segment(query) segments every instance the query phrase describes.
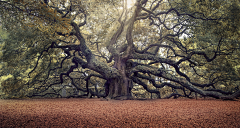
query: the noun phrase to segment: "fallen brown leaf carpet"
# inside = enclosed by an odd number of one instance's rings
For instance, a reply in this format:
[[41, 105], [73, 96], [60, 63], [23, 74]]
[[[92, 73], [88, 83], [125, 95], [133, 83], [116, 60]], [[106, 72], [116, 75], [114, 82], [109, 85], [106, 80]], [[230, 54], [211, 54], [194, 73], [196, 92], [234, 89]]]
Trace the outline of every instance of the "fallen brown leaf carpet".
[[158, 128], [165, 127], [169, 128], [174, 127], [180, 128], [183, 127], [195, 128], [202, 127], [210, 128], [214, 127], [229, 128], [240, 128], [240, 100], [234, 101], [225, 101], [213, 99], [205, 99], [207, 100], [199, 99], [198, 100], [192, 99], [164, 99], [142, 100], [126, 100], [122, 101], [118, 100], [102, 101], [99, 99], [75, 99], [72, 98], [68, 99], [36, 99], [14, 100], [0, 100], [0, 128], [23, 127], [27, 128], [42, 127], [40, 128], [48, 127], [65, 128], [81, 127], [85, 128], [108, 127], [118, 127], [122, 128], [129, 127], [133, 128], [142, 127], [154, 127]]

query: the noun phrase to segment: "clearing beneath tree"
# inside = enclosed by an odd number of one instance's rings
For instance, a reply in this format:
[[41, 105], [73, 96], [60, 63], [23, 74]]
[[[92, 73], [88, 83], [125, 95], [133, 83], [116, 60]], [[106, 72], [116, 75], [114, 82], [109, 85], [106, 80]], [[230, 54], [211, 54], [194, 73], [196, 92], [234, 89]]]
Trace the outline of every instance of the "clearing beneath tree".
[[199, 99], [198, 100], [192, 99], [164, 99], [142, 100], [124, 100], [122, 101], [118, 100], [102, 101], [99, 99], [77, 99], [74, 98], [70, 99], [37, 99], [15, 100], [0, 100], [0, 127], [73, 127], [148, 127], [229, 127], [240, 127], [240, 100], [234, 101], [227, 101], [212, 99], [205, 99], [207, 100]]

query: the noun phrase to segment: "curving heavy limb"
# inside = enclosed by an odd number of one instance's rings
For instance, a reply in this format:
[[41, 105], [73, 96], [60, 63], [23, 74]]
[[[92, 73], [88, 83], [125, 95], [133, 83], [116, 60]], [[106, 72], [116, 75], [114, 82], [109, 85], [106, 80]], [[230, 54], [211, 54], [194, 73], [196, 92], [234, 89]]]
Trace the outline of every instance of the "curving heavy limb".
[[[195, 92], [205, 97], [212, 97], [227, 100], [232, 100], [239, 97], [240, 95], [240, 91], [236, 91], [236, 92], [232, 94], [233, 93], [225, 93], [227, 92], [211, 89], [207, 90], [203, 90], [196, 87], [190, 82], [186, 79], [178, 77], [175, 76], [169, 73], [165, 70], [163, 69], [159, 69], [151, 67], [139, 65], [139, 66], [134, 67], [131, 72], [133, 73], [136, 72], [149, 73], [154, 75], [160, 77], [167, 79], [179, 84], [185, 88], [191, 90], [189, 91]], [[137, 82], [142, 85], [140, 82], [136, 81]], [[137, 78], [132, 78], [135, 79]]]

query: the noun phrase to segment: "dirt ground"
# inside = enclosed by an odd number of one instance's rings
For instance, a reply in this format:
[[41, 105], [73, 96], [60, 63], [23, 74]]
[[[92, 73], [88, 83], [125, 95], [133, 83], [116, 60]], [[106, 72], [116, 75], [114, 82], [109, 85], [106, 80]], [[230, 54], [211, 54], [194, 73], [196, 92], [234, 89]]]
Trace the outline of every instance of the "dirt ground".
[[69, 99], [36, 99], [14, 100], [0, 100], [0, 128], [23, 127], [29, 128], [38, 127], [54, 127], [58, 128], [69, 127], [95, 127], [118, 127], [122, 128], [127, 127], [168, 127], [166, 128], [173, 127], [204, 127], [208, 128], [213, 127], [240, 128], [240, 100], [234, 101], [225, 101], [213, 99], [205, 99], [207, 100], [199, 99], [198, 100], [192, 99], [163, 99], [141, 100], [124, 100], [122, 101], [118, 100], [102, 101], [99, 99], [77, 99], [71, 98]]

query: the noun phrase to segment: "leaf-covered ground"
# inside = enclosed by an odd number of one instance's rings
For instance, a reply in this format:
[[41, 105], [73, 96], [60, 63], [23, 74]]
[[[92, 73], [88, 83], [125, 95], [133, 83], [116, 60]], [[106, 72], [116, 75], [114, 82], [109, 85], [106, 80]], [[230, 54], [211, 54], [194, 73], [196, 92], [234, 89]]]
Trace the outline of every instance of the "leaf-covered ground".
[[236, 127], [240, 127], [240, 100], [234, 101], [225, 101], [213, 99], [205, 99], [207, 100], [199, 99], [198, 100], [192, 99], [165, 99], [143, 100], [135, 100], [117, 101], [119, 100], [102, 101], [99, 99], [29, 99], [25, 100], [0, 100], [0, 127], [52, 127], [129, 127], [209, 127], [229, 127], [227, 128]]

